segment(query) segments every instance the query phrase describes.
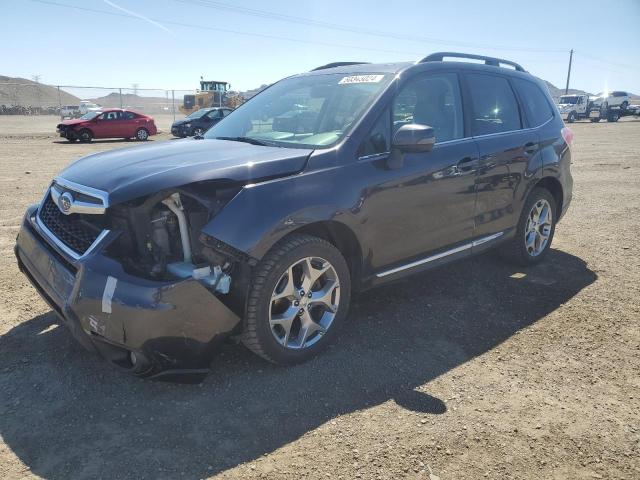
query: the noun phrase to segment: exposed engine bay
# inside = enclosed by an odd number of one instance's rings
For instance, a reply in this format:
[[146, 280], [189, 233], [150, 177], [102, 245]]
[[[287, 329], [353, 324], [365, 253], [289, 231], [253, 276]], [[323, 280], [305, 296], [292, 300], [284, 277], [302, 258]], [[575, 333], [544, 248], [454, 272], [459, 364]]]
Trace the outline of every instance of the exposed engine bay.
[[108, 213], [111, 226], [120, 233], [116, 240], [107, 247], [107, 254], [118, 260], [126, 272], [139, 277], [162, 281], [193, 277], [213, 291], [224, 294], [229, 293], [231, 282], [231, 273], [238, 259], [231, 252], [215, 247], [219, 243], [201, 233], [202, 227], [241, 189], [236, 186], [214, 185], [208, 182], [194, 184], [168, 192], [162, 192], [143, 199], [112, 206]]

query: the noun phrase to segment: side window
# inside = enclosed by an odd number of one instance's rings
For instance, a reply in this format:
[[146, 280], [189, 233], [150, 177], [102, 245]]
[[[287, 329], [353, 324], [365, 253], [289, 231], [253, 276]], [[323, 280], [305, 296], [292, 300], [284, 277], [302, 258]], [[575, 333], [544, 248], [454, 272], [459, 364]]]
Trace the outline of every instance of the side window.
[[230, 114], [231, 112], [231, 110], [226, 109], [224, 110], [223, 111], [223, 116], [226, 116]]
[[473, 110], [471, 125], [473, 136], [492, 134], [522, 129], [518, 104], [509, 83], [505, 78], [493, 75], [475, 74], [468, 74], [467, 77]]
[[390, 113], [387, 107], [380, 116], [367, 136], [361, 144], [358, 150], [358, 157], [377, 154], [387, 152], [390, 150], [390, 140], [391, 130]]
[[403, 125], [413, 123], [428, 125], [434, 129], [436, 142], [442, 142], [462, 138], [464, 134], [464, 128], [461, 97], [457, 75], [452, 73], [444, 74], [421, 75], [409, 81], [402, 89], [393, 102], [393, 128], [394, 132]]
[[545, 95], [538, 85], [530, 81], [519, 79], [514, 79], [515, 86], [523, 102], [525, 111], [531, 127], [536, 127], [543, 124], [553, 117], [553, 112]]
[[127, 111], [125, 112], [123, 112], [123, 118], [126, 120], [132, 120], [135, 118], [135, 114], [131, 112]]
[[103, 116], [105, 120], [111, 121], [118, 120], [121, 118], [122, 112], [118, 111], [112, 111], [110, 112], [106, 112]]

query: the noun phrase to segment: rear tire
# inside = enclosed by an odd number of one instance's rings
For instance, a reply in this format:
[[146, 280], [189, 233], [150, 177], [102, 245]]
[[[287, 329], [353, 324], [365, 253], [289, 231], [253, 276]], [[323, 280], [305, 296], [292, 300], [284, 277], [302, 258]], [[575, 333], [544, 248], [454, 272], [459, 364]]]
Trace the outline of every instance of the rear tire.
[[567, 120], [568, 123], [574, 123], [576, 119], [576, 116], [574, 112], [571, 112], [568, 117]]
[[149, 132], [144, 128], [139, 128], [136, 132], [135, 136], [136, 140], [141, 141], [145, 141], [147, 140], [149, 136]]
[[309, 360], [329, 345], [339, 332], [347, 315], [350, 301], [351, 286], [350, 273], [345, 259], [335, 246], [324, 240], [310, 235], [292, 234], [276, 244], [257, 266], [249, 290], [242, 341], [247, 348], [268, 361], [282, 365], [291, 365]]
[[[548, 253], [554, 236], [557, 217], [558, 215], [556, 202], [552, 194], [546, 189], [537, 187], [532, 190], [527, 199], [521, 213], [514, 237], [501, 247], [500, 252], [503, 258], [512, 263], [522, 266], [530, 266], [541, 262]], [[549, 209], [546, 213], [547, 217], [543, 218], [542, 213], [536, 220], [536, 212], [543, 213], [545, 208]]]

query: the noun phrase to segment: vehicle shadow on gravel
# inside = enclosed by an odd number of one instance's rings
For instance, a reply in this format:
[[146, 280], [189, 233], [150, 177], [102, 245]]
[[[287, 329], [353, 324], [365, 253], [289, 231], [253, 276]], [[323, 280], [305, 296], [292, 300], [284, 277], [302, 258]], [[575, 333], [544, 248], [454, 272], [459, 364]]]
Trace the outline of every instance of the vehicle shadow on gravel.
[[443, 401], [427, 394], [427, 382], [489, 350], [549, 314], [598, 278], [580, 258], [552, 249], [545, 264], [525, 270], [526, 276], [512, 275], [518, 271], [486, 255], [460, 262], [442, 270], [429, 272], [362, 294], [355, 299], [345, 333], [335, 346], [311, 362], [291, 368], [271, 367], [238, 345], [226, 345], [214, 361], [212, 374], [199, 386], [160, 383], [136, 379], [114, 369], [77, 345], [65, 328], [57, 327], [53, 313], [32, 318], [0, 337], [0, 436], [31, 472], [48, 479], [87, 478], [200, 478], [215, 474], [274, 451], [336, 417], [390, 401], [410, 410], [436, 415], [447, 411]]

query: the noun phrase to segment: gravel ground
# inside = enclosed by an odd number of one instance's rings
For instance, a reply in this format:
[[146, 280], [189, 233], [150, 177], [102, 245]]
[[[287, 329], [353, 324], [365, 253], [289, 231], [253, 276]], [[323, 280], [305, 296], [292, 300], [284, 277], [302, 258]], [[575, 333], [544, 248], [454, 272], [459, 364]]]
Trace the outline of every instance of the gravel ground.
[[[120, 141], [95, 142], [89, 145], [68, 145], [49, 134], [56, 120], [0, 118], [0, 284], [0, 479], [198, 478], [449, 479], [640, 479], [640, 250], [640, 121], [625, 120], [615, 124], [574, 124], [574, 203], [557, 230], [553, 248], [545, 264], [524, 271], [512, 268], [488, 254], [360, 295], [354, 302], [349, 323], [340, 341], [321, 357], [295, 368], [278, 368], [265, 363], [238, 345], [226, 344], [214, 361], [212, 374], [198, 387], [138, 380], [120, 372], [76, 344], [17, 269], [12, 249], [24, 207], [40, 198], [50, 178], [72, 160], [89, 153], [124, 146]], [[28, 129], [15, 128], [21, 121]]]

